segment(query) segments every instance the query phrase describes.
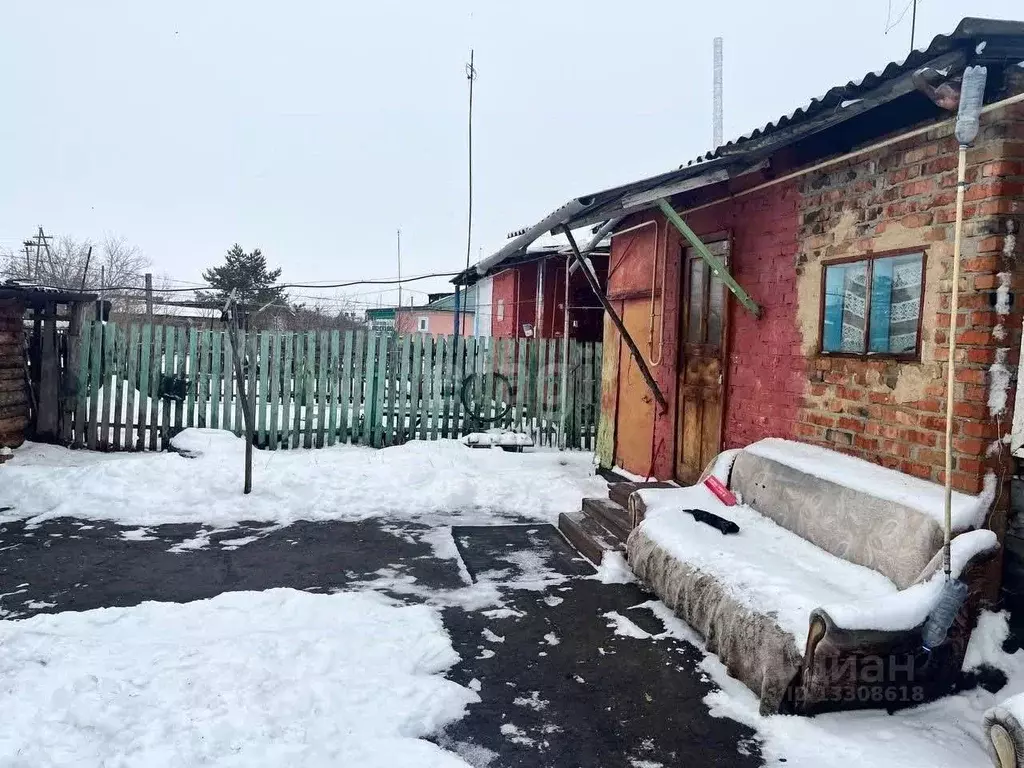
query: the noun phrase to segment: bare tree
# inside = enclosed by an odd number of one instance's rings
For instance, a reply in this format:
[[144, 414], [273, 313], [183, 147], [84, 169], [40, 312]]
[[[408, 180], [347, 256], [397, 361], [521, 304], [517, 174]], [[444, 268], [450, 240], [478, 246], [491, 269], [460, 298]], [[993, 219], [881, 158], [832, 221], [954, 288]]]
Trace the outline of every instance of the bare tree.
[[119, 289], [117, 293], [124, 293], [123, 289], [141, 286], [141, 274], [150, 266], [150, 261], [137, 246], [129, 244], [122, 237], [108, 236], [98, 245], [89, 240], [78, 240], [69, 236], [60, 236], [51, 246], [30, 251], [27, 259], [24, 254], [8, 253], [4, 255], [0, 269], [5, 278], [70, 290], [96, 290], [102, 287]]

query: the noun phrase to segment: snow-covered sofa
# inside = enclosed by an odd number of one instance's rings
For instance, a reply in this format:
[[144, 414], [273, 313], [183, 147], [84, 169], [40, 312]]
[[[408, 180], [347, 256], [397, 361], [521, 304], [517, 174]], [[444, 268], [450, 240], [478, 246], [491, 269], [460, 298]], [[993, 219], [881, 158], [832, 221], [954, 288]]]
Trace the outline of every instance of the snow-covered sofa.
[[[943, 488], [827, 449], [771, 438], [719, 456], [708, 470], [740, 497], [741, 504], [726, 507], [702, 482], [687, 488], [641, 489], [630, 496], [629, 505], [637, 525], [627, 541], [628, 560], [636, 575], [682, 619], [699, 632], [732, 674], [759, 696], [762, 713], [803, 713], [859, 707], [897, 707], [929, 699], [948, 691], [962, 660], [978, 608], [981, 574], [998, 545], [994, 532], [980, 529], [995, 492], [990, 482], [980, 496], [953, 494], [952, 570], [972, 587], [947, 641], [928, 657], [921, 651], [920, 629], [934, 606], [943, 578], [941, 564]], [[727, 536], [683, 511], [701, 508], [738, 523], [740, 533]]]

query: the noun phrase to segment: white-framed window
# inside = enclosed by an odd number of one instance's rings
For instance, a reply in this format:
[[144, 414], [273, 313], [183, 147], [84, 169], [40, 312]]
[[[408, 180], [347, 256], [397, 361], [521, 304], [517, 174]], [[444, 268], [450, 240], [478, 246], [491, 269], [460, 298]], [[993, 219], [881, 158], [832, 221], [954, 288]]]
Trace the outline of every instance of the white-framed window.
[[505, 317], [505, 304], [504, 299], [498, 299], [497, 303], [496, 316], [498, 321], [504, 321]]
[[419, 317], [417, 321], [417, 328], [419, 332], [427, 332], [429, 328], [429, 317]]

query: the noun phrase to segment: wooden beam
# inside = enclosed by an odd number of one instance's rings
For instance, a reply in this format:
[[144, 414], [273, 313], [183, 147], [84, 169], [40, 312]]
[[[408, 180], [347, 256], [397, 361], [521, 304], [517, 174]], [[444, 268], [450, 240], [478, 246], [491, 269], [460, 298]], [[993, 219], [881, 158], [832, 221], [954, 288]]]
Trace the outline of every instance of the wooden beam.
[[699, 238], [665, 199], [658, 199], [658, 206], [667, 218], [678, 230], [708, 264], [711, 269], [723, 282], [744, 306], [756, 317], [761, 317], [761, 308], [732, 277], [724, 263], [710, 252]]
[[650, 370], [639, 349], [598, 283], [595, 275], [588, 269], [570, 230], [566, 225], [562, 225], [562, 229], [568, 240], [574, 258], [582, 271], [596, 296], [599, 300], [629, 349], [642, 375], [660, 407], [661, 412], [665, 412], [668, 407], [667, 401], [657, 384]]

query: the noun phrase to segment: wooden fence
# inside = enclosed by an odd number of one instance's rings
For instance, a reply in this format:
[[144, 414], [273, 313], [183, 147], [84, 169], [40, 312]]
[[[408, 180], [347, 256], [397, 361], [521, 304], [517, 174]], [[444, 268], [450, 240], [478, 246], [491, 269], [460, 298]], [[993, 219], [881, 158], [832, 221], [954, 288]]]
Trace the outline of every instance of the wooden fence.
[[[557, 445], [562, 421], [562, 345], [560, 340], [464, 338], [442, 337], [364, 332], [242, 333], [236, 351], [225, 332], [150, 325], [121, 326], [91, 320], [85, 324], [69, 357], [70, 396], [65, 404], [64, 441], [98, 450], [159, 450], [183, 428], [206, 427], [244, 434], [240, 394], [233, 375], [233, 356], [240, 353], [254, 417], [256, 445], [272, 450], [351, 443], [382, 447], [416, 439], [450, 438], [500, 425], [530, 434], [538, 445]], [[601, 344], [570, 342], [565, 425], [566, 447], [594, 449], [600, 399]]]

